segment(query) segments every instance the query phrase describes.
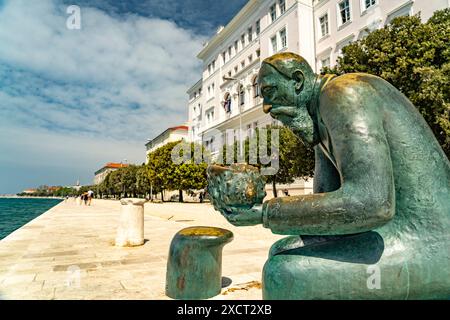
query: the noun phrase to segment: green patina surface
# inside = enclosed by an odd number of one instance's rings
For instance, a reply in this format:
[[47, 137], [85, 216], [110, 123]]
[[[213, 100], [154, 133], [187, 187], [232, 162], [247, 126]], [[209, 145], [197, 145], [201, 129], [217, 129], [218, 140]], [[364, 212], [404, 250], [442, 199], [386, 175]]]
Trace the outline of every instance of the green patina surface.
[[233, 232], [224, 229], [211, 227], [190, 227], [182, 230], [177, 233], [173, 239], [170, 248], [166, 277], [166, 295], [172, 298], [185, 300], [196, 299], [207, 299], [216, 296], [221, 292], [222, 258], [222, 247], [233, 240]]
[[[316, 165], [313, 195], [271, 199], [261, 206], [258, 201], [248, 211], [233, 205], [232, 195], [227, 193], [223, 185], [215, 186], [220, 197], [212, 197], [213, 204], [234, 225], [250, 225], [261, 224], [278, 234], [293, 235], [274, 244], [263, 272], [263, 297], [267, 299], [450, 299], [450, 164], [427, 124], [417, 110], [405, 96], [383, 79], [366, 74], [347, 74], [339, 77], [315, 75], [305, 60], [296, 54], [282, 53], [265, 60], [260, 71], [259, 81], [264, 99], [264, 110], [293, 130], [304, 142], [314, 146], [316, 153]], [[371, 276], [378, 276], [378, 286], [370, 286]]]

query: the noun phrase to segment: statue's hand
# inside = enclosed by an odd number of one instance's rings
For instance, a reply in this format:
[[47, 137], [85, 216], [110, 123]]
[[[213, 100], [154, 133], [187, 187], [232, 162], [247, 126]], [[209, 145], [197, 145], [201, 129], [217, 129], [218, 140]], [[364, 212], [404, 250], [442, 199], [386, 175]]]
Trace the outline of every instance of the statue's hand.
[[208, 190], [211, 201], [215, 209], [221, 213], [231, 223], [236, 226], [248, 226], [262, 223], [262, 212], [261, 205], [266, 194], [265, 189], [265, 179], [260, 174], [258, 169], [249, 165], [235, 164], [227, 168], [213, 165], [208, 168]]
[[228, 221], [235, 226], [251, 226], [255, 225], [262, 224], [263, 220], [262, 215], [262, 205], [252, 207], [251, 209], [246, 209], [231, 207], [229, 207], [227, 211], [224, 215]]

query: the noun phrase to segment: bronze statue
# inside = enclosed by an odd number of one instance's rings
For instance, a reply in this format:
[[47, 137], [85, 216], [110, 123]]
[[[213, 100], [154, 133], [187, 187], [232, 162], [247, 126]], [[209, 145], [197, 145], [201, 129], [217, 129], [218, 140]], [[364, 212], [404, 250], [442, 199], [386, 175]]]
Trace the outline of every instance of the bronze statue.
[[[450, 298], [450, 164], [428, 125], [410, 101], [392, 85], [378, 77], [363, 73], [317, 76], [303, 58], [293, 53], [281, 53], [264, 60], [260, 71], [259, 80], [264, 102], [264, 110], [293, 130], [304, 142], [315, 147], [316, 163], [313, 194], [272, 199], [263, 203], [256, 201], [251, 209], [230, 205], [224, 200], [233, 197], [223, 183], [218, 184], [210, 168], [210, 194], [222, 195], [212, 198], [214, 206], [233, 224], [239, 226], [262, 224], [276, 234], [293, 235], [279, 241], [273, 245], [263, 272], [263, 298], [268, 299], [444, 299]], [[378, 284], [371, 285], [376, 276]]]

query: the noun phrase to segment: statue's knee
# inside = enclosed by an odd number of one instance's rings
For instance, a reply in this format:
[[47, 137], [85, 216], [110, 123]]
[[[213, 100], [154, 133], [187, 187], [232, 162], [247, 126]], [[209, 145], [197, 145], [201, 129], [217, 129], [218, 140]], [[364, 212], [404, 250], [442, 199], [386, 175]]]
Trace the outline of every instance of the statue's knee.
[[271, 300], [288, 299], [292, 299], [292, 297], [297, 296], [296, 290], [297, 291], [299, 282], [303, 282], [302, 257], [298, 256], [280, 255], [270, 256], [265, 264], [263, 270], [263, 299]]

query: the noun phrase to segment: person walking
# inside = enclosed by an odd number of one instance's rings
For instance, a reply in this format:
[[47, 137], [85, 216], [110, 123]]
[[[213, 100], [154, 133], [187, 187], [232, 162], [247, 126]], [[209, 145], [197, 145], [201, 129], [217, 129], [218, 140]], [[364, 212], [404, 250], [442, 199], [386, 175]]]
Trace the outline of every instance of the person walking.
[[92, 199], [94, 196], [94, 192], [91, 190], [90, 189], [87, 193], [88, 203], [89, 207], [91, 205]]

